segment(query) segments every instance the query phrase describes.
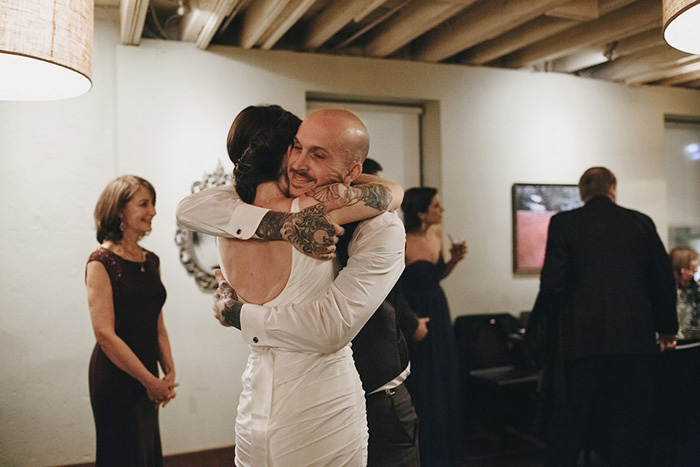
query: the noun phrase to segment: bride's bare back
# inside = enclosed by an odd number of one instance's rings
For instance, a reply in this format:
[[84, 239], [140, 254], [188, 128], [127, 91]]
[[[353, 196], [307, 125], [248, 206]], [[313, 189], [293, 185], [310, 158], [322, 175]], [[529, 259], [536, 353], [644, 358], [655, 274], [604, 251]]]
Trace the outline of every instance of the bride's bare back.
[[[291, 271], [292, 259], [292, 245], [285, 241], [258, 241], [254, 240], [244, 241], [228, 238], [219, 238], [219, 248], [221, 260], [221, 268], [224, 276], [231, 285], [241, 299], [248, 303], [263, 304], [273, 299], [279, 295], [287, 283]], [[292, 199], [285, 197], [275, 182], [269, 182], [258, 185], [254, 205], [278, 211], [291, 211]]]

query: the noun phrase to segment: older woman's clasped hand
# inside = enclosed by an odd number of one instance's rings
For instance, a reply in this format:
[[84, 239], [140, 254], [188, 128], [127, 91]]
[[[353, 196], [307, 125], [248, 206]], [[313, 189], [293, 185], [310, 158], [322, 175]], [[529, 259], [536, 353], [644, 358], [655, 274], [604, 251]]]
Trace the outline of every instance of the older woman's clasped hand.
[[148, 397], [159, 406], [165, 407], [170, 401], [176, 397], [175, 388], [180, 384], [175, 382], [175, 373], [171, 373], [165, 375], [162, 379], [154, 378], [151, 384], [146, 386]]

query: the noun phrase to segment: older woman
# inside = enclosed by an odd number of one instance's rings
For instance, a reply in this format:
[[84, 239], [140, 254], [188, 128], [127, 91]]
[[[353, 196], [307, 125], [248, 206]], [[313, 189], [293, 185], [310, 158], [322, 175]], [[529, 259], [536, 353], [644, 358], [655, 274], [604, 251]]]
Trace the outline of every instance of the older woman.
[[678, 290], [678, 297], [677, 308], [679, 324], [679, 330], [678, 337], [683, 340], [700, 340], [700, 288], [694, 278], [698, 270], [699, 260], [698, 252], [688, 247], [678, 247], [671, 250], [669, 255], [670, 257]]
[[[141, 247], [137, 242], [151, 231], [151, 222], [155, 214], [155, 190], [149, 182], [139, 177], [129, 175], [119, 177], [109, 183], [98, 200], [95, 210], [95, 221], [99, 246], [89, 257], [86, 268], [86, 282], [89, 308], [93, 327], [97, 342], [90, 361], [89, 374], [90, 395], [97, 435], [96, 466], [159, 466], [163, 465], [158, 419], [158, 406], [167, 404], [175, 395], [175, 370], [168, 336], [161, 311], [167, 294], [160, 278], [159, 259], [155, 254]], [[158, 362], [165, 375], [159, 379]]]
[[676, 247], [671, 250], [669, 255], [677, 286], [678, 345], [675, 351], [662, 353], [659, 369], [659, 381], [656, 406], [658, 435], [661, 454], [666, 465], [687, 466], [700, 465], [700, 445], [697, 441], [700, 437], [700, 409], [697, 403], [698, 394], [700, 394], [700, 288], [694, 278], [698, 268], [698, 253], [690, 247]]

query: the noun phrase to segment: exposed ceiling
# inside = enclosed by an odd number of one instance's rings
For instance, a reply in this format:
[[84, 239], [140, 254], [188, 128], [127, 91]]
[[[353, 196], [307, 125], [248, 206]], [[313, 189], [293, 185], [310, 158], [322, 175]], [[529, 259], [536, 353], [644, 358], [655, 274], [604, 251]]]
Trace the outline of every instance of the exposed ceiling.
[[516, 69], [523, 68], [548, 72], [560, 72], [636, 85], [641, 84], [700, 88], [700, 55], [690, 55], [669, 47], [662, 38], [661, 0], [211, 0], [95, 0], [97, 6], [121, 6], [122, 43], [137, 45], [141, 37], [195, 42], [202, 50], [214, 44], [269, 50], [288, 50], [317, 53]]

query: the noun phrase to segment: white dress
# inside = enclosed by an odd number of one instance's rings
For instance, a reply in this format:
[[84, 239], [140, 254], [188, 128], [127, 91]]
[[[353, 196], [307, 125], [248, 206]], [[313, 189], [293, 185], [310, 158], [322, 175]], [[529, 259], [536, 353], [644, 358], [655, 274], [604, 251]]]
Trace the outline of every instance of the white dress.
[[[348, 345], [331, 354], [290, 351], [272, 347], [250, 346], [251, 352], [242, 379], [243, 388], [240, 396], [236, 424], [235, 464], [240, 467], [283, 466], [354, 466], [361, 467], [366, 465], [368, 436], [363, 389]], [[316, 298], [327, 290], [338, 271], [334, 261], [317, 261], [292, 248], [292, 264], [290, 276], [283, 292], [265, 305], [281, 305], [306, 302]], [[298, 202], [294, 200], [292, 211], [298, 210]]]

